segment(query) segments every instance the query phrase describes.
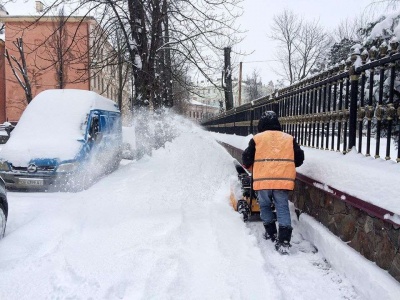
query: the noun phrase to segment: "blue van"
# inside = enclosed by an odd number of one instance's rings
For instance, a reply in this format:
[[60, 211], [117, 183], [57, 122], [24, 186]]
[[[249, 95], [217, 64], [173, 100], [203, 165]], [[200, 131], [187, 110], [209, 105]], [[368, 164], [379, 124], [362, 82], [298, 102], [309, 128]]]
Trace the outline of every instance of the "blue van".
[[122, 153], [122, 131], [121, 114], [115, 102], [90, 91], [67, 89], [47, 90], [40, 93], [35, 97], [25, 110], [7, 142], [0, 151], [0, 176], [4, 179], [7, 189], [49, 190], [53, 187], [57, 190], [78, 191], [86, 188], [98, 178], [118, 168]]

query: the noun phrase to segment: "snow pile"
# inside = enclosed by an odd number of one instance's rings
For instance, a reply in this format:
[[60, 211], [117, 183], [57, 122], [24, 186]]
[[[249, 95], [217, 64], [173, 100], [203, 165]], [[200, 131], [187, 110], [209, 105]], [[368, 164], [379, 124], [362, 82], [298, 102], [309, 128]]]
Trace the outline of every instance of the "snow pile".
[[[396, 299], [400, 292], [399, 284], [383, 271], [359, 255], [344, 243], [332, 236], [326, 228], [302, 214], [299, 222], [292, 211], [294, 255], [282, 256], [276, 252], [272, 243], [263, 239], [264, 228], [261, 222], [245, 224], [238, 213], [229, 206], [230, 187], [237, 179], [233, 159], [215, 140], [214, 135], [179, 117], [169, 116], [175, 139], [137, 161], [124, 161], [117, 171], [99, 181], [88, 190], [80, 193], [8, 193], [9, 205], [9, 216], [5, 238], [0, 243], [0, 299], [16, 300], [33, 299], [252, 299], [354, 299]], [[314, 254], [306, 249], [312, 249], [311, 239], [320, 251]]]
[[[376, 264], [368, 260], [362, 256], [356, 251], [343, 242], [313, 218], [305, 214], [301, 214], [299, 222], [295, 222], [296, 231], [300, 231], [305, 239], [313, 242], [320, 252], [326, 259], [327, 267], [332, 266], [346, 276], [346, 277], [354, 286], [361, 299], [397, 299], [400, 292], [400, 284], [396, 281], [385, 271], [377, 267]], [[347, 295], [346, 299], [354, 299], [353, 295]], [[333, 280], [341, 281], [340, 277]]]
[[372, 28], [367, 39], [367, 41], [374, 40], [378, 38], [389, 38], [394, 35], [393, 34], [400, 38], [399, 33], [398, 20], [400, 11], [398, 12], [392, 12], [380, 17], [376, 22], [376, 23]]
[[236, 174], [232, 158], [213, 138], [197, 127], [177, 117], [175, 122], [181, 133], [174, 141], [153, 152], [152, 157], [144, 156], [141, 160], [127, 164], [83, 193], [31, 194], [9, 193], [10, 211], [6, 236], [0, 244], [0, 299], [45, 299], [49, 298], [104, 299], [281, 299], [280, 292], [275, 285], [273, 277], [263, 269], [264, 260], [254, 238], [244, 224], [239, 216], [229, 205], [230, 181]]

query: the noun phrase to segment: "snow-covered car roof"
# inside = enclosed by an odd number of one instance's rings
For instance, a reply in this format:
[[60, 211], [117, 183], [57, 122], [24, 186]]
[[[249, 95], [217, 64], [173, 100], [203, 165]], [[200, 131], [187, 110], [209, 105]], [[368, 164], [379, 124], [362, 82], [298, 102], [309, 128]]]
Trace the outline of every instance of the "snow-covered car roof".
[[0, 159], [9, 161], [18, 166], [26, 166], [31, 159], [40, 158], [55, 158], [61, 160], [74, 159], [82, 144], [78, 140], [83, 138], [85, 131], [85, 122], [90, 111], [95, 109], [119, 112], [118, 108], [114, 102], [95, 93], [90, 91], [67, 89], [59, 90], [46, 90], [37, 95], [27, 107], [21, 117], [16, 127], [11, 133], [11, 137], [0, 152]]

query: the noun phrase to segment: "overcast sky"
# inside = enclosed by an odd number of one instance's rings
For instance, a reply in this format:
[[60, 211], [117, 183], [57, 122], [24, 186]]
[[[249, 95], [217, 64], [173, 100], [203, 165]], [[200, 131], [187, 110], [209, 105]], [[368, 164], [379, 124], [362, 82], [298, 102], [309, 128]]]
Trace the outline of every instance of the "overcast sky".
[[[241, 5], [244, 10], [243, 14], [238, 23], [241, 29], [246, 31], [244, 40], [233, 49], [250, 54], [244, 57], [232, 55], [234, 77], [238, 78], [239, 74], [239, 62], [243, 61], [243, 78], [251, 74], [254, 69], [258, 70], [265, 85], [271, 80], [275, 81], [279, 78], [273, 70], [279, 67], [274, 61], [276, 51], [274, 42], [268, 38], [273, 16], [280, 13], [286, 8], [300, 15], [306, 20], [319, 20], [322, 25], [328, 30], [332, 30], [339, 24], [341, 20], [348, 18], [353, 18], [366, 10], [369, 12], [374, 11], [381, 11], [376, 14], [382, 13], [382, 6], [376, 6], [371, 7], [371, 2], [380, 0], [243, 0]], [[12, 0], [18, 3], [8, 3], [6, 7], [10, 14], [34, 14], [34, 0]], [[221, 60], [223, 55], [221, 52]], [[0, 3], [5, 1], [0, 0]]]
[[[251, 73], [255, 67], [260, 73], [263, 83], [268, 83], [271, 79], [274, 81], [278, 78], [272, 69], [278, 66], [269, 60], [274, 60], [275, 53], [274, 44], [268, 37], [273, 16], [280, 13], [286, 8], [304, 17], [305, 20], [312, 20], [317, 19], [327, 29], [332, 30], [339, 24], [341, 20], [359, 15], [366, 9], [375, 11], [382, 7], [377, 7], [371, 8], [370, 4], [373, 0], [244, 0], [242, 5], [244, 9], [244, 13], [239, 22], [242, 30], [247, 30], [246, 36], [242, 43], [234, 48], [249, 53], [254, 52], [246, 57], [236, 57], [236, 66], [239, 61], [243, 61], [243, 76]], [[245, 63], [253, 61], [263, 61], [255, 63]], [[236, 73], [235, 77], [238, 77], [238, 68], [236, 68]]]

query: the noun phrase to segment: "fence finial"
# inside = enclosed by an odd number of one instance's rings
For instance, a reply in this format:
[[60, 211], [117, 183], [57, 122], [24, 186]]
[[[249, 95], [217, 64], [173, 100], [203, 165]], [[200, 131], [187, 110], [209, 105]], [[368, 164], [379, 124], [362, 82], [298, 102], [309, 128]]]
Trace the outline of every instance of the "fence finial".
[[386, 41], [383, 41], [381, 45], [380, 46], [380, 50], [379, 48], [380, 54], [380, 56], [381, 58], [386, 56], [388, 53], [388, 46]]
[[399, 43], [397, 37], [393, 36], [389, 42], [390, 48], [391, 48], [390, 53], [392, 55], [399, 51]]

